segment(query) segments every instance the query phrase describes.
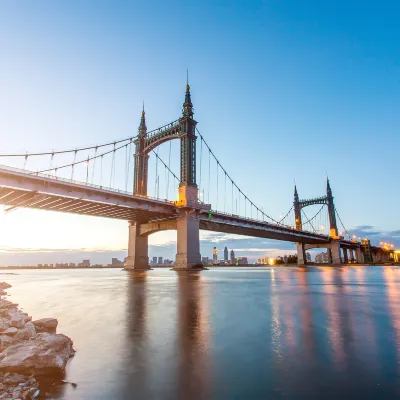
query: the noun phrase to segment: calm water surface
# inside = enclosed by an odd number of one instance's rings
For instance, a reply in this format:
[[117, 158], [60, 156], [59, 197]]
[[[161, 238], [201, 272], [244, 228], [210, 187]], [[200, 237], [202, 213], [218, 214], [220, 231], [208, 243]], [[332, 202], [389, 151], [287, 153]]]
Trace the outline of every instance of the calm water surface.
[[158, 269], [144, 273], [129, 273], [115, 269], [91, 270], [18, 271], [18, 275], [3, 275], [0, 279], [12, 283], [11, 298], [34, 318], [55, 317], [60, 321], [58, 331], [73, 338], [77, 353], [68, 366], [67, 379], [78, 384], [76, 389], [64, 384], [56, 397], [60, 399], [278, 399], [343, 398], [387, 399], [400, 397], [400, 269], [395, 267], [368, 267], [316, 268], [305, 270], [294, 268], [259, 268], [215, 269], [191, 275]]

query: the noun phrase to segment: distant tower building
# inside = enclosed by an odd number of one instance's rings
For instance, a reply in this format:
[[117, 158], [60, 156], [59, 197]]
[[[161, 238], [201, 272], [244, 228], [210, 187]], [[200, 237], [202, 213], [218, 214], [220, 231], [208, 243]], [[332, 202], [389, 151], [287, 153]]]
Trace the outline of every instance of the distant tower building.
[[310, 262], [311, 262], [311, 254], [307, 252], [306, 255], [307, 261]]
[[224, 260], [226, 264], [228, 263], [229, 259], [229, 253], [227, 247], [225, 247], [224, 250]]
[[158, 257], [158, 264], [161, 265], [163, 264], [163, 257]]
[[213, 264], [218, 264], [218, 252], [216, 247], [214, 247], [213, 250]]
[[230, 255], [230, 263], [233, 265], [237, 264], [236, 263], [234, 250], [231, 250]]
[[152, 261], [153, 265], [156, 265], [157, 263], [157, 257], [155, 256], [153, 256]]

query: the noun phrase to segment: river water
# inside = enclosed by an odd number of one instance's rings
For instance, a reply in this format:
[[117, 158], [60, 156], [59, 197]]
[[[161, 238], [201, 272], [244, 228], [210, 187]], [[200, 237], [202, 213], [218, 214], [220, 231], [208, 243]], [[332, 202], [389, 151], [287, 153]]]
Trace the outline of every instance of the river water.
[[396, 267], [312, 267], [306, 270], [295, 268], [219, 268], [195, 274], [181, 274], [159, 269], [143, 273], [129, 273], [115, 269], [93, 270], [24, 270], [15, 275], [2, 275], [0, 279], [12, 284], [10, 299], [35, 318], [56, 317], [59, 321], [58, 332], [72, 337], [77, 354], [68, 364], [66, 380], [77, 383], [76, 389], [70, 385], [62, 385], [53, 391], [54, 398], [63, 399], [294, 399], [378, 399], [387, 399], [400, 397], [400, 269]]

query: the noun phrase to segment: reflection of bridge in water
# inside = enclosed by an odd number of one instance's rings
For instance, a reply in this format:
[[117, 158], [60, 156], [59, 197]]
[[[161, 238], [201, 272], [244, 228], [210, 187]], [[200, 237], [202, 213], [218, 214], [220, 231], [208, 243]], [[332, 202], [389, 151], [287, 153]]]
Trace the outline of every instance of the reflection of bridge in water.
[[[191, 399], [272, 398], [281, 396], [291, 398], [318, 398], [321, 393], [336, 393], [337, 387], [350, 398], [361, 397], [384, 390], [387, 395], [397, 392], [397, 382], [392, 377], [398, 370], [399, 313], [396, 309], [398, 270], [390, 267], [377, 268], [374, 275], [359, 266], [344, 268], [313, 267], [306, 269], [295, 268], [262, 270], [256, 273], [246, 270], [220, 270], [212, 274], [171, 274], [159, 270], [154, 273], [136, 272], [129, 275], [127, 317], [126, 365], [122, 368], [126, 381], [118, 390], [124, 390], [124, 394], [116, 398], [127, 398], [134, 393], [139, 398]], [[377, 386], [376, 382], [385, 382], [385, 388]]]
[[[197, 123], [194, 119], [189, 85], [187, 84], [182, 116], [173, 122], [148, 133], [143, 110], [137, 136], [122, 140], [85, 148], [47, 153], [4, 154], [0, 157], [22, 157], [26, 161], [31, 158], [51, 157], [51, 164], [57, 155], [74, 154], [74, 162], [33, 172], [4, 166], [0, 168], [0, 204], [6, 205], [6, 212], [22, 207], [119, 219], [129, 221], [129, 236], [127, 268], [138, 270], [148, 269], [148, 235], [164, 230], [177, 230], [177, 242], [176, 269], [202, 269], [198, 231], [205, 230], [294, 242], [296, 246], [299, 266], [307, 264], [305, 251], [310, 248], [323, 247], [328, 249], [330, 261], [334, 266], [353, 260], [363, 264], [365, 255], [363, 244], [351, 239], [338, 215], [329, 181], [327, 180], [326, 196], [314, 199], [300, 200], [295, 186], [294, 203], [288, 213], [280, 220], [273, 219], [247, 197], [222, 166], [196, 127]], [[96, 167], [107, 155], [112, 157], [111, 176], [115, 175], [116, 154], [124, 148], [127, 155], [133, 143], [135, 147], [133, 193], [107, 188], [89, 183], [89, 166], [92, 162], [93, 176]], [[171, 201], [148, 197], [148, 184], [149, 156], [152, 151], [156, 156], [157, 164], [162, 163], [170, 176], [179, 180], [178, 201]], [[180, 179], [153, 150], [167, 141], [180, 140]], [[214, 190], [210, 185], [210, 175], [217, 176], [216, 203], [214, 207], [199, 200], [211, 197], [201, 189], [205, 180], [202, 176], [203, 148], [208, 152], [208, 192]], [[373, 261], [388, 261], [390, 252], [380, 248], [373, 248], [370, 253]], [[327, 212], [330, 232], [324, 233], [314, 227], [323, 212]], [[74, 170], [83, 165], [87, 166], [86, 183], [73, 181]], [[321, 205], [320, 209], [311, 219], [305, 216], [304, 207]], [[94, 155], [77, 162], [77, 153], [94, 151]], [[56, 174], [67, 168], [71, 168], [71, 179], [62, 178]], [[199, 136], [201, 140], [200, 156], [196, 151], [196, 142]], [[99, 154], [99, 149], [112, 145], [112, 150]], [[216, 160], [216, 170], [211, 172], [210, 159]], [[341, 221], [343, 232], [338, 229], [337, 218]], [[348, 236], [347, 241], [342, 235], [345, 231]], [[129, 165], [125, 172], [129, 176]], [[224, 192], [218, 198], [219, 191]]]

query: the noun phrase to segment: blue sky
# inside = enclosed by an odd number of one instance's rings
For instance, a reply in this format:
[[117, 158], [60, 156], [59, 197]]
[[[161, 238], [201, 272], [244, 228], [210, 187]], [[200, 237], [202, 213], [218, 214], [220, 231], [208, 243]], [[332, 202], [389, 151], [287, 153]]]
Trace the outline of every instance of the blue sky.
[[[290, 208], [293, 197], [293, 180], [297, 181], [300, 197], [320, 196], [324, 193], [326, 172], [330, 177], [337, 208], [347, 228], [365, 234], [369, 232], [376, 242], [385, 237], [400, 245], [398, 200], [400, 189], [398, 182], [400, 80], [399, 23], [400, 6], [396, 2], [294, 1], [128, 1], [4, 1], [0, 5], [0, 134], [1, 152], [66, 148], [99, 143], [135, 134], [139, 123], [141, 104], [145, 101], [148, 129], [155, 128], [180, 116], [187, 68], [198, 127], [225, 167], [247, 194], [269, 214], [277, 217]], [[127, 231], [125, 222], [64, 216], [20, 210], [2, 217], [3, 231], [16, 233], [0, 235], [1, 248], [68, 249], [109, 249], [114, 251], [126, 248]], [[167, 248], [165, 256], [172, 257], [175, 234], [164, 234], [152, 239], [152, 244]], [[178, 173], [177, 145], [173, 143], [171, 168]], [[63, 230], [56, 235], [48, 233], [55, 219]], [[293, 248], [292, 244], [267, 244], [263, 248]], [[164, 159], [168, 156], [168, 144], [159, 150]], [[124, 187], [124, 178], [117, 173], [117, 185]], [[237, 239], [237, 247], [250, 248]], [[255, 240], [253, 249], [260, 248]]]

